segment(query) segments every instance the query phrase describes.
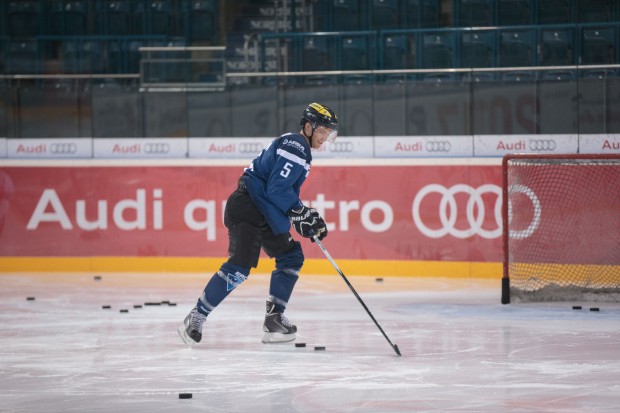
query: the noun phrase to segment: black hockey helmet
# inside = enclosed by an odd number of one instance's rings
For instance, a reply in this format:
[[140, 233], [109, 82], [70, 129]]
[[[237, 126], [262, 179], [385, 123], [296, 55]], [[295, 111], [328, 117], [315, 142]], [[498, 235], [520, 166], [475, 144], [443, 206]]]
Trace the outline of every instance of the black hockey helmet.
[[333, 131], [328, 141], [332, 142], [336, 139], [338, 121], [334, 111], [327, 106], [317, 103], [311, 103], [304, 111], [300, 123], [302, 129], [307, 121], [311, 124], [313, 132], [318, 126], [322, 126]]

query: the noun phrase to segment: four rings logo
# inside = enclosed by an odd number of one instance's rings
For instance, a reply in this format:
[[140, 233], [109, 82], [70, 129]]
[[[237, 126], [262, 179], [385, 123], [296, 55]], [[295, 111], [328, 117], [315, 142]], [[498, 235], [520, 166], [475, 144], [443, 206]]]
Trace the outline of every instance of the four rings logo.
[[67, 155], [76, 154], [78, 150], [77, 144], [73, 143], [52, 143], [50, 146], [50, 153], [56, 155]]
[[244, 154], [248, 154], [249, 153], [254, 154], [258, 153], [263, 149], [263, 145], [259, 142], [244, 142], [239, 144], [238, 145], [238, 153]]
[[[419, 230], [425, 235], [431, 238], [441, 238], [448, 234], [461, 239], [477, 235], [487, 239], [493, 239], [502, 235], [501, 196], [501, 188], [492, 184], [486, 184], [476, 188], [463, 184], [458, 184], [448, 188], [438, 184], [431, 184], [422, 188], [415, 196], [412, 209], [414, 222]], [[420, 213], [420, 206], [425, 197], [433, 193], [437, 193], [442, 196], [438, 206], [438, 212], [442, 227], [435, 229], [426, 225]], [[497, 228], [491, 230], [483, 228], [483, 224], [487, 211], [482, 197], [485, 193], [496, 196], [493, 213]], [[465, 211], [468, 227], [461, 229], [456, 227], [459, 210], [455, 196], [458, 193], [465, 193], [468, 197]]]
[[554, 151], [557, 145], [554, 139], [529, 139], [529, 149], [533, 151]]
[[354, 145], [352, 142], [348, 141], [338, 141], [334, 142], [330, 142], [328, 147], [330, 152], [343, 153], [350, 153], [354, 151]]
[[143, 149], [145, 154], [168, 154], [170, 151], [170, 145], [167, 143], [162, 143], [150, 142], [144, 144]]
[[426, 151], [431, 152], [449, 152], [451, 149], [451, 143], [448, 141], [427, 141], [425, 145]]

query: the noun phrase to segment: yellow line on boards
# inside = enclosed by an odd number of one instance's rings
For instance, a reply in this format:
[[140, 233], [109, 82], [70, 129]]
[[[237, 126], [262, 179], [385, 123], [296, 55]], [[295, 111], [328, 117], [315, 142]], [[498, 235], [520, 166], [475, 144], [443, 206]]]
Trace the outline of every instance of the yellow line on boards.
[[[157, 273], [166, 272], [215, 272], [227, 258], [209, 257], [0, 257], [0, 273], [31, 272], [127, 272]], [[502, 265], [498, 262], [464, 262], [385, 260], [351, 260], [344, 259], [335, 261], [345, 275], [439, 277], [500, 279], [502, 275]], [[310, 274], [334, 274], [335, 270], [327, 259], [306, 259], [302, 272]], [[255, 273], [269, 273], [274, 270], [275, 261], [266, 259], [261, 259]]]

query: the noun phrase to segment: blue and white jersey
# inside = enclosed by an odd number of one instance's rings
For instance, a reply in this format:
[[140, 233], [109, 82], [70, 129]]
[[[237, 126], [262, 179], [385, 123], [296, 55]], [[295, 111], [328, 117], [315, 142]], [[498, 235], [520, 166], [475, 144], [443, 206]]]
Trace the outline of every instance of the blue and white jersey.
[[290, 229], [289, 211], [302, 205], [300, 198], [300, 190], [301, 186], [309, 174], [312, 158], [310, 145], [303, 136], [297, 133], [288, 133], [277, 138], [256, 157], [249, 167], [245, 169], [243, 178], [250, 196], [264, 216], [275, 234], [287, 233]]

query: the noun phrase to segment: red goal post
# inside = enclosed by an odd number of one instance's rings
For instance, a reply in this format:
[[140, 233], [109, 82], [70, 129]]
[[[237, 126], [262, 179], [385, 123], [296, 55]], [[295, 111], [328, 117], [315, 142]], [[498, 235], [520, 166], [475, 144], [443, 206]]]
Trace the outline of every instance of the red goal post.
[[560, 155], [517, 154], [505, 156], [502, 163], [503, 181], [503, 277], [501, 302], [505, 304], [515, 301], [597, 301], [620, 302], [620, 154], [578, 154]]

